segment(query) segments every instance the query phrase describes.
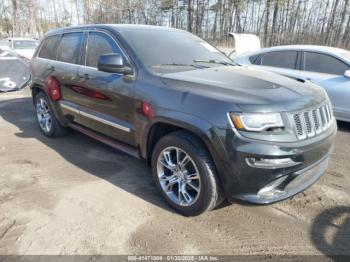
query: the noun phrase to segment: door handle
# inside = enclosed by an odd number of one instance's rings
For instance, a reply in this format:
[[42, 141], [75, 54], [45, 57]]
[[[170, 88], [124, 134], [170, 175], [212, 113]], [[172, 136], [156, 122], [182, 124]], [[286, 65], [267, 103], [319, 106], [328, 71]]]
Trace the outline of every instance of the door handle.
[[88, 74], [80, 74], [78, 73], [77, 75], [79, 79], [83, 79], [87, 80], [90, 79], [90, 75]]
[[47, 69], [52, 72], [55, 71], [55, 67], [53, 66], [51, 66]]

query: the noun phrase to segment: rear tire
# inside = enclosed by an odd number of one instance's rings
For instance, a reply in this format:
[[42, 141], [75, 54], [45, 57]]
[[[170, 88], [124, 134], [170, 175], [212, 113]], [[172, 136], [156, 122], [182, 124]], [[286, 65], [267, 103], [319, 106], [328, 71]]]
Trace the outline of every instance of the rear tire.
[[61, 126], [54, 113], [51, 104], [51, 102], [48, 97], [44, 92], [40, 92], [35, 95], [34, 102], [35, 109], [36, 113], [37, 122], [40, 129], [42, 133], [46, 136], [51, 138], [60, 137], [66, 135], [69, 131], [69, 129], [62, 126]]
[[158, 188], [168, 204], [180, 213], [186, 216], [196, 216], [213, 209], [223, 201], [219, 180], [216, 173], [216, 169], [210, 154], [202, 141], [192, 134], [185, 131], [178, 131], [165, 136], [158, 141], [152, 153], [152, 173]]

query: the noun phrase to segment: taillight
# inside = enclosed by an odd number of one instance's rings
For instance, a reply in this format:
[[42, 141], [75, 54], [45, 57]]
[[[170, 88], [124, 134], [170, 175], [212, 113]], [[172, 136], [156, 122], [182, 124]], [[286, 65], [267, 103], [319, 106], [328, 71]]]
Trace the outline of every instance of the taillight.
[[48, 84], [48, 93], [50, 97], [53, 101], [56, 101], [61, 99], [61, 93], [59, 83], [56, 78], [53, 77], [49, 77]]
[[154, 109], [153, 108], [148, 102], [144, 101], [142, 101], [141, 104], [140, 113], [144, 115], [148, 118], [149, 118], [149, 119], [154, 117], [155, 115]]

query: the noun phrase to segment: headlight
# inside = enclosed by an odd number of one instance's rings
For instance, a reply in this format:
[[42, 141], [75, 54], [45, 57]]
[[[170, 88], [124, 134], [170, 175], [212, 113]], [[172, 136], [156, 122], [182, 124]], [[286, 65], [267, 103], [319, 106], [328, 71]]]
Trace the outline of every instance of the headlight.
[[239, 130], [252, 131], [263, 131], [271, 128], [275, 128], [284, 127], [281, 115], [278, 113], [270, 113], [266, 114], [262, 113], [261, 114], [257, 113], [255, 114], [251, 113], [243, 114], [231, 113], [229, 114], [232, 124], [233, 122], [234, 127]]

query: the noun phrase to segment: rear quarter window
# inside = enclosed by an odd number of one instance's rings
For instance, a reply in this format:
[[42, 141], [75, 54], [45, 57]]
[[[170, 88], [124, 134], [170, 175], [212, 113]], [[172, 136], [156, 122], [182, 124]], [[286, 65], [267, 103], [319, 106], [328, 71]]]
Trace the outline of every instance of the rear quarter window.
[[254, 55], [249, 57], [249, 61], [253, 64], [261, 64], [259, 63], [260, 59], [258, 59], [260, 55], [261, 54], [256, 54], [258, 55]]
[[41, 48], [40, 47], [40, 51], [38, 55], [41, 58], [49, 59], [51, 60], [55, 60], [56, 58], [56, 54], [58, 42], [61, 37], [61, 35], [55, 35], [53, 36], [49, 36], [42, 41], [44, 41]]

